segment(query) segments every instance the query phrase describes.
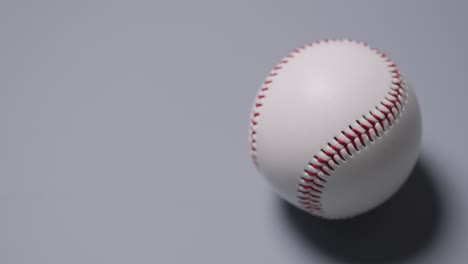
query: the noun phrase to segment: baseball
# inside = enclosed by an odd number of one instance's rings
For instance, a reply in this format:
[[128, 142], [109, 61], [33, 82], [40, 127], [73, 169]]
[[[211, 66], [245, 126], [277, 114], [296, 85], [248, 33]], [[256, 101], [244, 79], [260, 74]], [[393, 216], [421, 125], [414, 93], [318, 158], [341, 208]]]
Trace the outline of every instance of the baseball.
[[249, 135], [252, 158], [259, 171], [263, 174], [280, 196], [293, 205], [316, 216], [328, 219], [350, 218], [375, 208], [391, 197], [403, 184], [411, 172], [418, 157], [421, 138], [421, 117], [416, 95], [406, 82], [397, 66], [383, 53], [363, 43], [344, 39], [319, 41], [295, 50], [280, 61], [269, 74], [261, 86], [255, 100], [251, 117]]

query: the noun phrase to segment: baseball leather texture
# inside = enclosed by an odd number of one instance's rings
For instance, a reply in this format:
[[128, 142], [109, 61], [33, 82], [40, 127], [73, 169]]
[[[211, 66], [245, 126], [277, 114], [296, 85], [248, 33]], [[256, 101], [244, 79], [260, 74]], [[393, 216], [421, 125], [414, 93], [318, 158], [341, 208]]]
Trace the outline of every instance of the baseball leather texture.
[[295, 50], [280, 61], [268, 75], [255, 99], [251, 118], [249, 135], [254, 163], [282, 198], [299, 208], [319, 217], [330, 219], [349, 218], [373, 209], [391, 197], [405, 182], [417, 160], [421, 138], [421, 117], [416, 95], [406, 82], [397, 66], [384, 54], [364, 43], [346, 40], [319, 41]]

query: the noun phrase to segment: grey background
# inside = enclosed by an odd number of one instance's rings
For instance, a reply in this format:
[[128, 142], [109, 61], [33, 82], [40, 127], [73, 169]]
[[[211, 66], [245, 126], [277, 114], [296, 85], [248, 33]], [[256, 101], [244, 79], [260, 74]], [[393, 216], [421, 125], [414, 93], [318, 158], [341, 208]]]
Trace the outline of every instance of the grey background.
[[[466, 115], [468, 42], [466, 5], [447, 1], [104, 1], [3, 1], [0, 7], [0, 264], [103, 263], [464, 263], [468, 255], [468, 198], [465, 166], [468, 128]], [[327, 222], [310, 217], [285, 204], [272, 191], [252, 165], [247, 138], [248, 120], [254, 95], [270, 68], [294, 48], [314, 40], [343, 37], [364, 40], [387, 53], [401, 68], [415, 88], [422, 108], [424, 127], [421, 158], [415, 171], [401, 191], [384, 206], [351, 221]]]

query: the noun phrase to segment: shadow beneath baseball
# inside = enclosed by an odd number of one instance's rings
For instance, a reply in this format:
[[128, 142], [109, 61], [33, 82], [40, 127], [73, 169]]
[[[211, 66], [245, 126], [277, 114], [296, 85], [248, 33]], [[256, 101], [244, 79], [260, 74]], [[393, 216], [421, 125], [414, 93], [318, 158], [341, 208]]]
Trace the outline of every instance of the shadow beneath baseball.
[[397, 262], [409, 259], [424, 250], [436, 236], [443, 216], [440, 199], [435, 184], [431, 181], [432, 176], [421, 159], [405, 184], [391, 199], [379, 207], [365, 214], [349, 220], [329, 221], [316, 218], [296, 208], [281, 200], [281, 206], [282, 212], [297, 239], [306, 246], [322, 252], [331, 257], [350, 263], [380, 263]]

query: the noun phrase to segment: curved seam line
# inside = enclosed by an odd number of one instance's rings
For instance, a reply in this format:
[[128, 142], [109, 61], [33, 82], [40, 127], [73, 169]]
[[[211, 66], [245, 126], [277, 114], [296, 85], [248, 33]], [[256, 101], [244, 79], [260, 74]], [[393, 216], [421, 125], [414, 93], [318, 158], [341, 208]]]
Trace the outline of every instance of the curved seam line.
[[[365, 148], [381, 138], [397, 121], [406, 108], [407, 100], [407, 95], [406, 86], [401, 74], [394, 63], [383, 53], [373, 48], [370, 48], [386, 62], [390, 72], [392, 79], [389, 91], [382, 101], [372, 110], [365, 114], [359, 119], [342, 131], [324, 146], [313, 158], [308, 164], [304, 170], [297, 187], [297, 197], [300, 204], [306, 211], [317, 216], [321, 216], [325, 214], [322, 204], [322, 196], [326, 188], [327, 178], [332, 176], [334, 171], [344, 162], [348, 160]], [[362, 45], [369, 47], [365, 43]]]

